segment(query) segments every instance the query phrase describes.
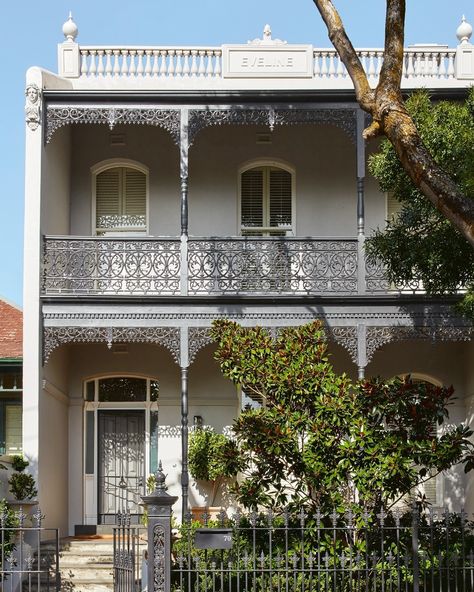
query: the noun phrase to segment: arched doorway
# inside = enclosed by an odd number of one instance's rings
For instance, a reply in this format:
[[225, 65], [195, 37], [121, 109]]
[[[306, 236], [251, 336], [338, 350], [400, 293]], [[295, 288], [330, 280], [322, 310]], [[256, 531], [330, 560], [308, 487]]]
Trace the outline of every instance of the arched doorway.
[[85, 409], [84, 426], [84, 513], [87, 524], [115, 524], [117, 512], [129, 511], [134, 521], [138, 521], [142, 510], [140, 504], [141, 496], [145, 494], [147, 476], [156, 470], [157, 457], [158, 403], [159, 384], [156, 379], [127, 375], [98, 377], [84, 382]]

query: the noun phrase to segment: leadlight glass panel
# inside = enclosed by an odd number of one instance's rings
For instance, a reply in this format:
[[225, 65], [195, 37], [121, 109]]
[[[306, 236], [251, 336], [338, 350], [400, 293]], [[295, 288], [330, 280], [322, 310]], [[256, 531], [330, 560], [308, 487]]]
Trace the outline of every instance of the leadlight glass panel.
[[116, 377], [99, 380], [99, 402], [125, 402], [146, 401], [146, 379], [124, 377]]
[[153, 403], [153, 401], [158, 401], [159, 393], [159, 385], [158, 381], [154, 380], [150, 380], [150, 399]]

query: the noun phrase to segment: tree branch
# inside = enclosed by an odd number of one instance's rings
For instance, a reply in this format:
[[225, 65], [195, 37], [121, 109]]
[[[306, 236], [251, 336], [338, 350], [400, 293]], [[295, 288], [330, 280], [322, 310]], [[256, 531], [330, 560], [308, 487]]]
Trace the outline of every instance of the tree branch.
[[400, 86], [403, 70], [403, 49], [406, 0], [387, 0], [384, 60], [377, 88], [374, 92], [370, 87], [366, 75], [355, 50], [346, 33], [341, 19], [331, 0], [313, 0], [327, 27], [330, 39], [347, 69], [355, 88], [356, 98], [361, 107], [372, 115], [374, 122], [364, 131], [364, 138], [369, 139], [384, 134], [392, 144], [407, 174], [428, 200], [454, 225], [474, 248], [474, 200], [463, 194], [452, 179], [435, 161], [424, 145], [413, 121], [406, 110], [401, 94]]
[[340, 16], [331, 0], [313, 0], [322, 17], [327, 27], [330, 40], [337, 51], [349, 74], [354, 85], [357, 100], [362, 108], [371, 114], [374, 106], [374, 93], [370, 86], [365, 72], [357, 54], [351, 42], [346, 33]]
[[384, 59], [380, 74], [379, 81], [376, 92], [377, 94], [381, 91], [394, 96], [401, 101], [401, 97], [400, 88], [403, 70], [404, 42], [405, 0], [387, 0], [385, 31], [385, 36]]
[[414, 183], [431, 203], [458, 229], [474, 248], [474, 200], [464, 195], [452, 179], [434, 160], [423, 143], [412, 119], [406, 111], [404, 105], [400, 103], [389, 108], [387, 113], [382, 114], [381, 118], [382, 128], [386, 136], [392, 144], [405, 171]]

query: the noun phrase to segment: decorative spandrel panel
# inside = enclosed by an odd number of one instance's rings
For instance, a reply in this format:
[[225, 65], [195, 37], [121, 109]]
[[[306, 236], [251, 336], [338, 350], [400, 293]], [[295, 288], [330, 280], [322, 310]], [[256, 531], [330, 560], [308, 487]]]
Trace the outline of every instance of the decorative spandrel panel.
[[164, 109], [154, 106], [126, 105], [48, 105], [46, 111], [46, 142], [50, 142], [55, 132], [62, 127], [75, 124], [105, 124], [111, 129], [120, 124], [146, 125], [160, 127], [168, 131], [176, 144], [179, 144], [180, 134], [180, 121], [181, 115], [179, 109]]
[[343, 129], [352, 141], [356, 142], [356, 110], [352, 108], [348, 109], [322, 108], [318, 107], [312, 109], [259, 108], [246, 107], [229, 109], [215, 108], [202, 110], [194, 109], [190, 111], [189, 122], [189, 140], [192, 145], [198, 133], [207, 127], [225, 125], [252, 125], [267, 126], [272, 132], [277, 126], [290, 125], [308, 125], [315, 124], [332, 125]]
[[188, 270], [189, 294], [269, 293], [298, 295], [316, 293], [353, 294], [357, 292], [357, 240], [325, 240], [245, 238], [239, 239], [227, 239], [189, 240]]
[[47, 294], [65, 294], [144, 295], [148, 294], [161, 295], [174, 295], [179, 293], [181, 264], [180, 245], [179, 239], [140, 240], [127, 238], [119, 239], [94, 238], [68, 239], [45, 238], [44, 249], [43, 292]]

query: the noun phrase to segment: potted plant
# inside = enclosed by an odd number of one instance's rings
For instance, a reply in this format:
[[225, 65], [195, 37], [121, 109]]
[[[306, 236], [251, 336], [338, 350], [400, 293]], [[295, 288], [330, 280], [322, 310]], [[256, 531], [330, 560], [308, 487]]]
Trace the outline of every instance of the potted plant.
[[13, 472], [8, 481], [10, 487], [9, 490], [15, 499], [14, 505], [17, 505], [21, 503], [21, 505], [33, 505], [37, 503], [32, 499], [36, 497], [38, 492], [36, 486], [35, 480], [31, 475], [24, 472], [29, 465], [29, 462], [19, 455], [14, 455], [11, 462]]
[[213, 506], [215, 502], [216, 496], [223, 479], [233, 477], [237, 474], [236, 457], [236, 445], [234, 441], [223, 434], [216, 433], [212, 427], [198, 427], [190, 433], [188, 451], [188, 464], [190, 473], [193, 478], [197, 480], [206, 481], [212, 484], [209, 507]]

